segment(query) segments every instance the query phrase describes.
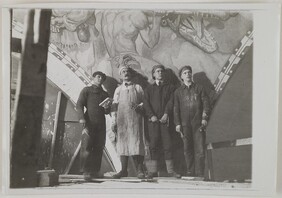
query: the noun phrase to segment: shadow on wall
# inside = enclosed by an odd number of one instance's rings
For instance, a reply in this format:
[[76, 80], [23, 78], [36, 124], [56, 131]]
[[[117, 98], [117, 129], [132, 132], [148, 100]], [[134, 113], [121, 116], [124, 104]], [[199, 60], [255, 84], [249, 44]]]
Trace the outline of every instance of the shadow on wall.
[[218, 96], [215, 90], [213, 85], [207, 76], [205, 72], [198, 72], [193, 75], [193, 79], [195, 83], [203, 86], [210, 100], [210, 103], [212, 107], [213, 107], [215, 103]]
[[133, 72], [133, 77], [132, 82], [138, 84], [142, 87], [143, 90], [149, 85], [148, 78], [145, 76], [141, 74], [134, 70], [132, 70]]
[[107, 77], [104, 83], [103, 84], [103, 85], [107, 91], [109, 95], [110, 98], [113, 98], [114, 92], [119, 83], [115, 78], [108, 76]]
[[165, 77], [166, 81], [171, 84], [177, 86], [175, 87], [179, 87], [181, 84], [181, 82], [178, 77], [172, 69], [168, 68], [166, 68]]

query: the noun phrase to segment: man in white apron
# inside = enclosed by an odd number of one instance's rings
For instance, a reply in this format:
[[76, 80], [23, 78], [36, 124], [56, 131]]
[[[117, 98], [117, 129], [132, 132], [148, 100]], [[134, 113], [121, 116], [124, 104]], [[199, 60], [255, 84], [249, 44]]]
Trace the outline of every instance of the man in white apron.
[[143, 118], [141, 113], [142, 109], [142, 104], [144, 92], [141, 86], [132, 82], [133, 70], [129, 67], [122, 66], [119, 70], [119, 73], [123, 81], [121, 85], [117, 87], [114, 94], [113, 109], [113, 117], [112, 130], [117, 133], [117, 142], [116, 144], [117, 152], [120, 157], [122, 167], [121, 171], [113, 176], [114, 178], [118, 179], [122, 177], [126, 177], [128, 173], [127, 169], [129, 156], [132, 156], [136, 165], [137, 171], [137, 177], [141, 179], [145, 177], [143, 170], [143, 165], [145, 150], [144, 152], [143, 131]]

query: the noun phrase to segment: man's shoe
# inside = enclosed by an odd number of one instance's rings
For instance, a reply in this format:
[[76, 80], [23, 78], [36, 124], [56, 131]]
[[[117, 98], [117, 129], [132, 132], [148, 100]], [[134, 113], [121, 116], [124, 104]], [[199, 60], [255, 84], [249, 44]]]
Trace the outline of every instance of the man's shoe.
[[206, 179], [202, 176], [198, 176], [194, 178], [193, 181], [204, 181]]
[[187, 172], [186, 175], [188, 177], [195, 177], [195, 174], [191, 172]]
[[177, 173], [174, 171], [170, 173], [168, 173], [168, 177], [173, 177], [179, 179], [181, 178], [181, 175]]
[[148, 179], [153, 179], [154, 177], [158, 177], [158, 174], [156, 173], [148, 172], [147, 176], [145, 177]]
[[144, 173], [140, 171], [140, 172], [137, 173], [137, 178], [140, 179], [145, 179], [145, 174]]
[[92, 179], [92, 177], [90, 173], [83, 173], [84, 180], [87, 181], [91, 181]]
[[91, 174], [91, 177], [94, 178], [103, 178], [103, 175], [98, 172], [95, 172]]
[[128, 172], [126, 171], [127, 172], [123, 171], [120, 171], [120, 172], [114, 175], [113, 176], [114, 179], [120, 179], [122, 177], [127, 177], [128, 176]]

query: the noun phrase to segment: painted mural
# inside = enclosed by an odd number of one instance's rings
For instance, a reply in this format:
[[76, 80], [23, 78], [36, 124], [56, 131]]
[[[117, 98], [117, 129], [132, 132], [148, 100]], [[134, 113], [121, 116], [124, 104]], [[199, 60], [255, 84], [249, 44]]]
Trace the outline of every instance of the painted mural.
[[149, 82], [151, 81], [151, 69], [154, 64], [162, 64], [173, 72], [176, 78], [178, 74], [178, 69], [184, 65], [191, 65], [196, 76], [198, 72], [203, 75], [203, 79], [213, 85], [221, 70], [238, 44], [247, 32], [252, 30], [252, 15], [248, 12], [231, 12], [201, 10], [185, 11], [178, 11], [170, 10], [162, 11], [140, 10], [53, 10], [53, 14], [51, 22], [51, 36], [50, 41], [65, 52], [86, 70], [90, 74], [98, 70], [105, 72], [108, 75], [118, 80], [118, 69], [121, 64], [126, 64], [129, 60], [135, 70]]

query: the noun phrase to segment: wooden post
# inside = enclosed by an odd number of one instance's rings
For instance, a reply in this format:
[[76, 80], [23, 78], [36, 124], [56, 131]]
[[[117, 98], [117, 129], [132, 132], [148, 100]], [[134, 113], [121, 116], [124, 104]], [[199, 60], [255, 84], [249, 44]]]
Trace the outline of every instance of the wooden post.
[[76, 149], [75, 152], [72, 157], [70, 162], [64, 172], [65, 175], [68, 174], [77, 156], [81, 148], [81, 142], [80, 140], [79, 144]]
[[59, 113], [61, 101], [62, 92], [60, 91], [59, 90], [57, 98], [55, 114], [54, 123], [53, 133], [51, 145], [50, 157], [49, 159], [48, 168], [51, 169], [52, 167], [53, 158], [54, 154], [55, 144], [57, 133], [59, 117]]
[[[19, 69], [19, 81], [20, 85], [16, 94], [16, 106], [14, 122], [12, 125], [12, 138], [10, 178], [10, 188], [19, 188], [36, 187], [38, 183], [37, 180], [37, 176], [39, 153], [41, 141], [41, 129], [44, 105], [46, 78], [48, 48], [50, 29], [51, 10], [30, 10], [28, 14], [27, 26], [27, 30], [25, 33], [25, 41], [23, 46], [22, 63]], [[39, 35], [36, 40], [35, 35]]]

